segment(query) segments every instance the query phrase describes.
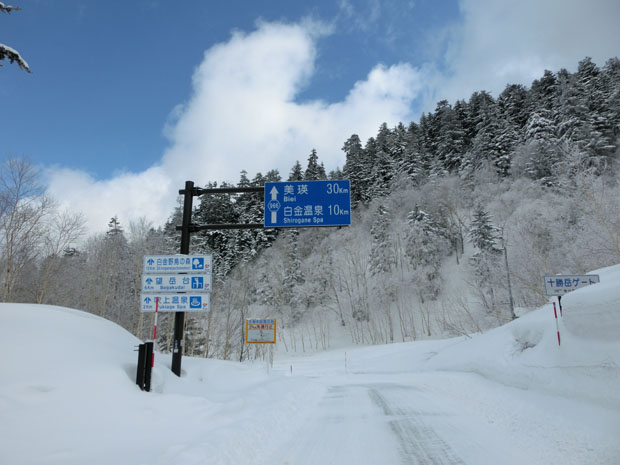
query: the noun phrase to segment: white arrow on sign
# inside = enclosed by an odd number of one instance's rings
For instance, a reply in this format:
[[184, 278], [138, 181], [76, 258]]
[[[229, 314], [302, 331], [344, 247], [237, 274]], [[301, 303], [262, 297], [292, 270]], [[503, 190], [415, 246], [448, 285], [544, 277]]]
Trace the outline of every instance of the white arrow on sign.
[[[273, 186], [270, 192], [272, 201], [277, 201], [277, 196], [279, 192], [275, 186]], [[275, 211], [271, 211], [271, 222], [276, 224], [277, 220], [277, 210], [273, 210]]]

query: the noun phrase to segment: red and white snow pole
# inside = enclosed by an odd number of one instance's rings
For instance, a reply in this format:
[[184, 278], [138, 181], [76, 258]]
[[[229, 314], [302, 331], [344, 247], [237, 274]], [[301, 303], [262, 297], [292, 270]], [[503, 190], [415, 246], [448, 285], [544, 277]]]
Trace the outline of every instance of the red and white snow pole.
[[556, 304], [557, 303], [553, 302], [554, 313], [555, 317], [556, 327], [558, 343], [558, 345], [559, 347], [561, 343], [560, 336], [558, 320], [556, 305]]
[[[155, 345], [157, 334], [158, 314], [158, 307], [159, 297], [155, 298], [156, 303], [155, 308], [154, 325], [153, 338], [153, 342]], [[152, 360], [152, 367], [154, 367], [154, 351], [153, 349]]]

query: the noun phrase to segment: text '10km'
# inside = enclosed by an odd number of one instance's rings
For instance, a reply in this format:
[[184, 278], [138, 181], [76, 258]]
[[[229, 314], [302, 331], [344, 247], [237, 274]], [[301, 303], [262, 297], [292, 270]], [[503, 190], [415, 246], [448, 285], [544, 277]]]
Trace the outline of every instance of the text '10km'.
[[331, 181], [298, 181], [266, 183], [264, 187], [265, 201], [264, 227], [302, 227], [325, 226], [347, 226], [351, 224], [350, 180], [333, 180]]

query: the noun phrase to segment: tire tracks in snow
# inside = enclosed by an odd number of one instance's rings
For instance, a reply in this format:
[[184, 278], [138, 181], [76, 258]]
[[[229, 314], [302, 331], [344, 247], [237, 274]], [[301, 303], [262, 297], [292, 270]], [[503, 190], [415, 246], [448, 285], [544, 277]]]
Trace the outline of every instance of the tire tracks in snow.
[[443, 414], [420, 409], [406, 408], [388, 401], [384, 393], [392, 390], [413, 391], [410, 386], [390, 385], [375, 386], [368, 389], [368, 394], [373, 403], [381, 410], [388, 420], [388, 424], [398, 443], [400, 455], [404, 464], [437, 465], [466, 465], [463, 461], [458, 457], [450, 447], [424, 419], [430, 416], [439, 416]]

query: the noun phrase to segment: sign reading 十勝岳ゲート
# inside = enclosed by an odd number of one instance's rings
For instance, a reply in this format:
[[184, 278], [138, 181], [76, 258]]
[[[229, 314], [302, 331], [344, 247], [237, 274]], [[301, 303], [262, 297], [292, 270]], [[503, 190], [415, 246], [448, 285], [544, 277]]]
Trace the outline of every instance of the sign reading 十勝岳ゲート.
[[264, 226], [269, 227], [347, 226], [351, 224], [350, 181], [346, 180], [332, 180], [330, 181], [298, 181], [265, 183], [264, 188], [265, 203]]
[[588, 286], [594, 284], [599, 283], [600, 279], [599, 275], [557, 275], [553, 276], [544, 276], [545, 294], [548, 296], [562, 296], [567, 293], [582, 287]]

